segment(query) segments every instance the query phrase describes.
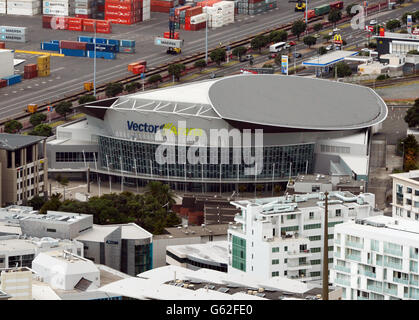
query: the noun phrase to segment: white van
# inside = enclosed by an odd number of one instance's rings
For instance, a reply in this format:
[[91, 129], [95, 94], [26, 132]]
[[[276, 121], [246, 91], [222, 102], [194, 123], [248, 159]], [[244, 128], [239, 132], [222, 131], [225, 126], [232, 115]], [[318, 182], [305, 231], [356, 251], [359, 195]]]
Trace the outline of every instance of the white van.
[[269, 47], [269, 52], [272, 53], [277, 53], [281, 51], [286, 45], [286, 42], [279, 42], [274, 44]]

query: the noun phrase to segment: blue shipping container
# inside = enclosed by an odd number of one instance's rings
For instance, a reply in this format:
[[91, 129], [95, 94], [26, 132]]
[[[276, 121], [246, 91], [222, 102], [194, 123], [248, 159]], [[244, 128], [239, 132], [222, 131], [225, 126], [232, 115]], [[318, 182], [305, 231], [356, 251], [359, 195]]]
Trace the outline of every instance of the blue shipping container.
[[120, 46], [123, 47], [135, 47], [135, 41], [133, 40], [121, 40], [120, 42]]
[[107, 44], [107, 39], [103, 38], [93, 38], [93, 43], [102, 44]]
[[41, 44], [41, 50], [55, 51], [58, 52], [60, 51], [59, 44], [44, 42], [42, 43]]
[[93, 43], [93, 38], [91, 37], [82, 36], [78, 36], [78, 42], [82, 42]]
[[3, 77], [2, 80], [6, 80], [8, 86], [21, 82], [21, 75], [10, 75], [12, 76]]
[[120, 40], [112, 39], [108, 39], [108, 44], [111, 45], [115, 45], [116, 47], [116, 51], [114, 52], [119, 52], [119, 50]]
[[[117, 58], [116, 57], [116, 54], [112, 52], [104, 52], [96, 51], [96, 58], [113, 59]], [[94, 58], [94, 51], [87, 51], [87, 53], [88, 57], [93, 58]]]
[[89, 51], [94, 51], [96, 45], [96, 51], [109, 52], [116, 52], [116, 46], [113, 44], [102, 44], [96, 43], [98, 44], [91, 43], [87, 43], [86, 46], [86, 50]]
[[64, 54], [66, 56], [85, 57], [86, 57], [86, 52], [85, 50], [69, 49], [60, 49], [60, 53]]

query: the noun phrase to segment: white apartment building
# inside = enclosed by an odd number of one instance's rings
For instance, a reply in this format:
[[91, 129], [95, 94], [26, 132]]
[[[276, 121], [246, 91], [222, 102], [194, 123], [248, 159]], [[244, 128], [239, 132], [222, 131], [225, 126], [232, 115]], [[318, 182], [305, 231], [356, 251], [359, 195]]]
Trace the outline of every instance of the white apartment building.
[[[231, 202], [243, 211], [235, 216], [235, 224], [231, 224], [228, 231], [229, 252], [228, 269], [228, 274], [245, 273], [263, 279], [268, 279], [279, 276], [309, 281], [314, 280], [320, 280], [322, 273], [324, 221], [324, 192], [301, 195], [297, 195]], [[333, 262], [333, 238], [334, 226], [351, 219], [379, 214], [375, 209], [375, 195], [366, 193], [356, 196], [348, 192], [333, 191], [329, 193], [328, 220], [328, 232], [329, 268]]]
[[330, 281], [335, 285], [343, 288], [342, 298], [348, 300], [380, 300], [419, 299], [419, 281], [418, 262], [419, 240], [419, 222], [397, 217], [375, 216], [344, 223], [335, 227], [335, 237], [334, 260], [333, 268], [330, 272]]
[[413, 171], [389, 175], [393, 179], [392, 202], [392, 214], [395, 218], [397, 216], [413, 220], [419, 221], [419, 170], [411, 170]]

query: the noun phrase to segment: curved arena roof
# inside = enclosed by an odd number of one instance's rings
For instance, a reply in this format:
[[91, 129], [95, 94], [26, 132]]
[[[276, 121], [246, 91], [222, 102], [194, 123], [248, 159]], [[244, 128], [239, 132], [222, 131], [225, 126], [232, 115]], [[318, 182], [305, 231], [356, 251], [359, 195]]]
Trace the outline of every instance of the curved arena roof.
[[[268, 126], [315, 130], [349, 130], [369, 127], [384, 121], [388, 113], [386, 103], [371, 89], [366, 87], [327, 80], [292, 76], [266, 75], [236, 75], [217, 79], [197, 82], [166, 88], [137, 93], [121, 97], [112, 104], [112, 108], [142, 111], [175, 113], [192, 116], [215, 118]], [[94, 108], [94, 102], [90, 105]]]

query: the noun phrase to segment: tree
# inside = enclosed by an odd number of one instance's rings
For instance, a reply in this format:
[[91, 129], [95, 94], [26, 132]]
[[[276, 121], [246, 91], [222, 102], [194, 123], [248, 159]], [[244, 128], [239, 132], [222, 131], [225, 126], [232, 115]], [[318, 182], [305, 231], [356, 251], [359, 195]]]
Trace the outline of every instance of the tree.
[[56, 178], [56, 180], [63, 188], [63, 196], [64, 194], [63, 198], [65, 201], [65, 187], [68, 185], [69, 181], [67, 177], [63, 177], [60, 175], [59, 174]]
[[15, 120], [10, 120], [5, 123], [4, 130], [7, 133], [19, 133], [23, 126], [19, 121]]
[[80, 105], [95, 101], [96, 101], [96, 97], [91, 94], [87, 94], [82, 96], [81, 96], [78, 101], [78, 102]]
[[162, 81], [163, 80], [161, 75], [160, 74], [156, 74], [151, 76], [150, 76], [147, 81], [150, 84], [155, 84], [157, 88], [158, 87], [158, 83]]
[[266, 46], [269, 40], [267, 36], [261, 35], [259, 35], [255, 37], [251, 40], [251, 48], [260, 52], [262, 48]]
[[52, 127], [47, 124], [39, 124], [28, 134], [30, 135], [39, 136], [43, 136], [48, 137], [53, 135], [52, 128]]
[[313, 26], [314, 31], [318, 32], [318, 31], [322, 30], [323, 26], [322, 23], [318, 23]]
[[169, 208], [169, 210], [174, 203], [175, 203], [174, 196], [174, 195], [169, 186], [158, 181], [153, 181], [149, 183], [148, 183], [146, 187], [146, 191], [145, 193], [146, 195], [150, 195], [154, 197], [159, 201], [162, 206], [168, 204]]
[[419, 51], [417, 50], [409, 50], [411, 51], [407, 52], [408, 54], [419, 55]]
[[280, 193], [282, 189], [281, 185], [275, 185], [274, 188], [274, 192], [278, 194]]
[[125, 90], [129, 93], [132, 93], [136, 91], [139, 87], [139, 83], [137, 82], [134, 82], [130, 83], [125, 86]]
[[391, 31], [392, 31], [397, 28], [401, 27], [401, 25], [400, 21], [396, 19], [391, 19], [393, 20], [389, 20], [386, 24], [386, 29], [390, 30]]
[[178, 80], [179, 82], [182, 73], [186, 68], [187, 67], [183, 64], [173, 64], [169, 66], [168, 71], [169, 75], [174, 76], [177, 82]]
[[226, 60], [226, 50], [223, 48], [217, 48], [210, 53], [209, 57], [210, 57], [212, 61], [216, 62], [218, 66], [220, 66], [221, 62]]
[[415, 128], [419, 126], [419, 97], [417, 100], [416, 98], [414, 105], [408, 109], [404, 118], [405, 122], [407, 123], [409, 127], [415, 127]]
[[32, 114], [29, 121], [34, 127], [46, 120], [47, 116], [43, 113], [38, 112], [33, 114]]
[[234, 48], [232, 51], [232, 55], [238, 57], [242, 56], [243, 55], [247, 52], [247, 48], [243, 46], [241, 46]]
[[274, 61], [276, 65], [280, 66], [282, 65], [282, 61], [281, 56], [279, 53], [275, 58]]
[[110, 83], [106, 85], [105, 93], [108, 98], [117, 96], [118, 94], [122, 93], [124, 88], [122, 84], [120, 83]]
[[46, 202], [43, 205], [40, 210], [41, 215], [42, 214], [46, 214], [48, 210], [49, 211], [58, 211], [61, 205], [60, 199], [62, 194], [56, 193], [52, 195], [51, 195], [50, 199]]
[[356, 5], [354, 2], [353, 4], [349, 4], [346, 8], [347, 15], [351, 16], [355, 16], [359, 11], [357, 9], [355, 13], [351, 13], [351, 11], [352, 7]]
[[282, 42], [287, 41], [288, 35], [287, 31], [285, 30], [275, 30], [271, 32], [269, 36], [269, 41], [273, 43]]
[[340, 10], [336, 9], [332, 9], [329, 13], [328, 17], [328, 21], [332, 23], [333, 23], [334, 27], [336, 26], [336, 22], [337, 22], [342, 19], [342, 14]]
[[40, 195], [35, 195], [33, 198], [28, 201], [28, 205], [32, 207], [33, 207], [34, 210], [40, 210], [45, 203], [45, 202], [44, 198], [39, 196]]
[[303, 40], [304, 44], [306, 44], [309, 48], [313, 45], [315, 44], [317, 39], [313, 36], [309, 36], [311, 35], [304, 37]]
[[415, 136], [413, 135], [408, 135], [407, 137], [399, 139], [398, 143], [397, 144], [396, 153], [397, 155], [402, 156], [403, 152], [403, 148], [405, 151], [409, 149], [414, 150], [415, 150], [416, 154], [418, 153], [419, 149], [419, 144], [415, 138]]
[[343, 61], [336, 64], [337, 72], [337, 76], [339, 77], [343, 77], [350, 76], [352, 73], [352, 71], [349, 65]]
[[301, 20], [298, 20], [294, 22], [292, 26], [291, 31], [293, 35], [297, 36], [298, 41], [300, 36], [306, 29], [306, 25], [305, 22]]
[[64, 117], [65, 121], [66, 119], [66, 115], [71, 112], [72, 102], [67, 101], [63, 101], [59, 103], [55, 106], [55, 111], [59, 114]]
[[196, 68], [200, 68], [199, 69], [201, 72], [207, 65], [206, 61], [203, 59], [201, 59], [199, 60], [194, 63], [194, 67]]
[[323, 46], [322, 46], [318, 48], [318, 54], [321, 55], [326, 54], [327, 52], [326, 48]]

